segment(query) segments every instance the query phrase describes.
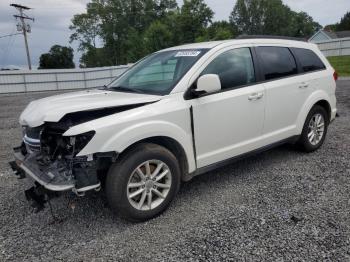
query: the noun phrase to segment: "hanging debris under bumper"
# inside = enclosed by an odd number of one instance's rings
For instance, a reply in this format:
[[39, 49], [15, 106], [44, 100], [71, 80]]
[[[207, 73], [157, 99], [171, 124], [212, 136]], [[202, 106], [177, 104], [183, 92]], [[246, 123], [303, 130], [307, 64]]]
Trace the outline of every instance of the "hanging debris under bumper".
[[26, 178], [24, 177], [30, 178], [47, 190], [59, 192], [60, 191], [72, 191], [78, 195], [80, 195], [89, 190], [100, 190], [101, 184], [98, 175], [99, 168], [103, 167], [103, 163], [109, 162], [116, 158], [115, 152], [101, 153], [94, 154], [94, 155], [92, 160], [88, 160], [88, 157], [74, 157], [67, 165], [67, 162], [58, 160], [52, 161], [49, 165], [46, 163], [42, 165], [42, 155], [38, 152], [33, 152], [29, 154], [23, 154], [23, 146], [14, 148], [14, 155], [15, 161], [8, 162], [12, 169], [19, 179]]
[[66, 176], [64, 172], [54, 168], [56, 166], [54, 165], [44, 168], [40, 167], [36, 160], [37, 154], [28, 154], [25, 156], [22, 154], [20, 147], [14, 148], [14, 154], [15, 160], [9, 163], [14, 172], [20, 177], [28, 176], [37, 182], [45, 188], [52, 191], [64, 191], [71, 190], [75, 187], [75, 183], [71, 176]]

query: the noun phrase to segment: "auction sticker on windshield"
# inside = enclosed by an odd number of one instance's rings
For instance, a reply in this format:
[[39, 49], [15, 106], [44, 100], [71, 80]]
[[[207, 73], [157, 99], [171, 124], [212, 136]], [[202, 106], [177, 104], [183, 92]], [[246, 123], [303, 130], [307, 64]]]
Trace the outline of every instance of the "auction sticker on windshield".
[[180, 51], [174, 56], [177, 57], [194, 57], [198, 56], [201, 52], [202, 51]]

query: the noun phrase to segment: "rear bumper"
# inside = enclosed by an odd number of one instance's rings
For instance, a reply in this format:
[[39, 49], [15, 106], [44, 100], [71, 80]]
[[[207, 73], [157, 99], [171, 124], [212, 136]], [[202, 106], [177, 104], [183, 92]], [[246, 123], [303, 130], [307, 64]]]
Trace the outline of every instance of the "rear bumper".
[[330, 119], [331, 123], [336, 117], [337, 115], [337, 110], [336, 106], [337, 104], [337, 100], [335, 94], [335, 93], [331, 95], [330, 96], [330, 101], [329, 99], [331, 111]]
[[75, 186], [74, 180], [69, 177], [65, 177], [63, 174], [58, 172], [58, 170], [50, 169], [43, 169], [37, 164], [35, 159], [35, 155], [30, 155], [25, 157], [21, 152], [20, 148], [14, 148], [14, 155], [15, 161], [10, 162], [10, 165], [14, 172], [18, 174], [22, 178], [26, 176], [30, 177], [32, 179], [41, 185], [46, 189], [52, 191], [63, 191], [72, 190]]

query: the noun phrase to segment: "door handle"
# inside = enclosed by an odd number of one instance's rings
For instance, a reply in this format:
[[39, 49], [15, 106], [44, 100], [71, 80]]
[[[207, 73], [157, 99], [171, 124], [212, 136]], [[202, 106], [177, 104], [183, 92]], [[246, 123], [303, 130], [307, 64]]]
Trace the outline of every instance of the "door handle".
[[263, 93], [261, 92], [259, 93], [252, 93], [252, 94], [248, 96], [248, 100], [252, 101], [261, 99], [263, 97]]
[[307, 88], [309, 85], [309, 84], [303, 82], [303, 83], [300, 84], [299, 87], [301, 89]]

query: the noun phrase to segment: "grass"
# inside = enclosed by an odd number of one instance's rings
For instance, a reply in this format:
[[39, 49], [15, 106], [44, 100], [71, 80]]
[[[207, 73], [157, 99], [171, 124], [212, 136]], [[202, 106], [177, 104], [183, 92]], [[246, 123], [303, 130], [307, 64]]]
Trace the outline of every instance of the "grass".
[[331, 57], [327, 57], [330, 63], [336, 71], [337, 72], [339, 76], [350, 76], [350, 56], [335, 56]]

